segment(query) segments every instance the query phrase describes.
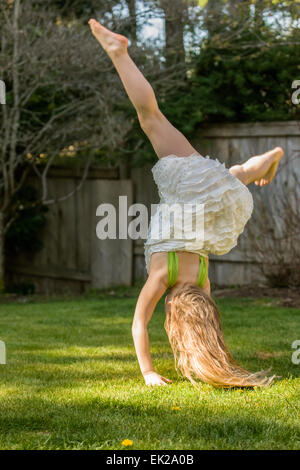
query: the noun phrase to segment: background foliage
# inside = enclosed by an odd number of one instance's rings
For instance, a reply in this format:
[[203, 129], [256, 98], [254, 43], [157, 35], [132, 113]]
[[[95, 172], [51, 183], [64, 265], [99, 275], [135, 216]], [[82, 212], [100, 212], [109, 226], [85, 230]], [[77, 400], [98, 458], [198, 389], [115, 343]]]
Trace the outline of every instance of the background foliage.
[[[0, 33], [1, 37], [0, 74], [7, 83], [7, 125], [2, 125], [3, 141], [7, 144], [1, 155], [2, 165], [7, 165], [13, 153], [18, 171], [10, 181], [28, 186], [25, 173], [30, 166], [41, 175], [52, 163], [66, 165], [75, 164], [81, 167], [92, 158], [101, 165], [122, 165], [129, 176], [131, 166], [141, 166], [156, 159], [153, 150], [141, 129], [135, 112], [109, 59], [89, 33], [87, 22], [90, 17], [98, 18], [105, 26], [129, 37], [130, 55], [153, 86], [161, 109], [170, 121], [189, 138], [193, 138], [197, 129], [210, 122], [242, 122], [300, 120], [300, 107], [291, 104], [292, 82], [300, 78], [300, 2], [265, 0], [119, 0], [18, 0], [23, 7], [22, 21], [15, 24], [12, 31], [9, 23], [16, 1], [2, 0], [0, 10]], [[46, 185], [47, 177], [43, 177], [43, 198], [37, 193], [34, 200], [28, 200], [22, 186], [20, 192], [13, 188], [4, 197], [1, 191], [10, 184], [2, 182], [3, 173], [0, 167], [0, 205], [6, 199], [4, 214], [7, 253], [19, 247], [21, 238], [27, 243], [27, 235], [32, 240], [31, 247], [37, 247], [38, 227], [45, 215], [41, 207], [47, 197]], [[20, 208], [29, 204], [37, 208], [27, 212]], [[0, 278], [4, 258], [0, 256]], [[21, 104], [16, 92], [19, 87]], [[9, 125], [16, 118], [17, 125]]]

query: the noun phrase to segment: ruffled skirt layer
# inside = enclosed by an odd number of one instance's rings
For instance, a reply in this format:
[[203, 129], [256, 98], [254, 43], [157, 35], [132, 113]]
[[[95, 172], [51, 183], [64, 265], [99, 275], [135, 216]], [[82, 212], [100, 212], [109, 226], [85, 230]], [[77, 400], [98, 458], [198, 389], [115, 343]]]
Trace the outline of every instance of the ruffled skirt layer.
[[[158, 188], [161, 199], [155, 214], [151, 217], [145, 249], [146, 268], [149, 273], [150, 260], [152, 253], [163, 251], [190, 251], [206, 256], [210, 253], [217, 255], [227, 254], [237, 243], [237, 239], [242, 232], [253, 211], [253, 199], [249, 190], [242, 182], [229, 172], [224, 163], [220, 163], [217, 159], [213, 160], [208, 157], [204, 158], [196, 153], [188, 157], [179, 157], [172, 155], [160, 159], [152, 169], [153, 175]], [[166, 207], [175, 209], [175, 203], [177, 208], [171, 218]], [[182, 225], [182, 220], [187, 220], [187, 224]], [[180, 206], [184, 215], [180, 214]], [[180, 230], [183, 226], [184, 230]]]

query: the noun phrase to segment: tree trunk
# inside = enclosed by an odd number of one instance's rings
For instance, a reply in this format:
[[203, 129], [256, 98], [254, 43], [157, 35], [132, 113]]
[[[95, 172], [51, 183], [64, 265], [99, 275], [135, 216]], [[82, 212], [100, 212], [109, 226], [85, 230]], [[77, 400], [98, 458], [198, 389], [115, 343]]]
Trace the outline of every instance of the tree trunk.
[[249, 18], [250, 12], [249, 0], [229, 0], [229, 14], [231, 18], [235, 18], [241, 21], [241, 20], [245, 21]]
[[257, 30], [258, 29], [262, 27], [263, 27], [264, 23], [263, 15], [264, 9], [265, 6], [263, 1], [261, 0], [257, 0], [257, 1], [255, 4], [255, 10], [254, 19]]
[[172, 3], [168, 0], [161, 0], [160, 5], [165, 14], [165, 48], [166, 68], [185, 62], [184, 35], [184, 27], [187, 14], [187, 4], [182, 0], [172, 0]]
[[204, 19], [204, 24], [208, 34], [208, 38], [211, 39], [218, 28], [219, 27], [218, 22], [216, 25], [216, 13], [220, 10], [221, 10], [222, 6], [220, 6], [220, 2], [217, 0], [208, 0], [206, 7]]
[[4, 251], [4, 213], [0, 211], [0, 291], [1, 293], [4, 289], [4, 269], [5, 268]]
[[126, 0], [130, 16], [132, 19], [132, 21], [130, 27], [130, 34], [131, 38], [135, 43], [137, 40], [137, 30], [136, 11], [136, 6], [135, 1], [137, 0]]

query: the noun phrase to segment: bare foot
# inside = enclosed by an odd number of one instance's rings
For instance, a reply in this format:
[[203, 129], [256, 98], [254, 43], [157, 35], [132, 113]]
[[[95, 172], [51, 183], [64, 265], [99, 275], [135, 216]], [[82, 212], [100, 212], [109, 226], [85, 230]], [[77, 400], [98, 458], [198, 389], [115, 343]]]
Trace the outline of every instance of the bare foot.
[[273, 179], [275, 175], [280, 161], [284, 154], [284, 152], [282, 148], [281, 147], [277, 147], [272, 150], [260, 156], [270, 162], [270, 164], [267, 170], [263, 176], [257, 180], [255, 182], [256, 185], [263, 186], [270, 183]]
[[127, 52], [128, 40], [125, 36], [115, 33], [114, 33], [103, 26], [100, 23], [93, 19], [90, 19], [88, 23], [89, 23], [92, 33], [106, 52], [110, 55], [117, 55]]

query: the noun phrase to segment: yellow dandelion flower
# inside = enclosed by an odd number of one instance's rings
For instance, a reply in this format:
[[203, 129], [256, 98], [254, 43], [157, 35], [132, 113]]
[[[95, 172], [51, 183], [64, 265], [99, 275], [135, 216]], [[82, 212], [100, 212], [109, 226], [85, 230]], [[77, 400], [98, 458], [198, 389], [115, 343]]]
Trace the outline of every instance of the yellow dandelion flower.
[[126, 439], [122, 441], [122, 445], [125, 446], [131, 446], [133, 445], [133, 441], [129, 439]]
[[173, 406], [172, 409], [173, 410], [177, 411], [181, 409], [179, 406]]

